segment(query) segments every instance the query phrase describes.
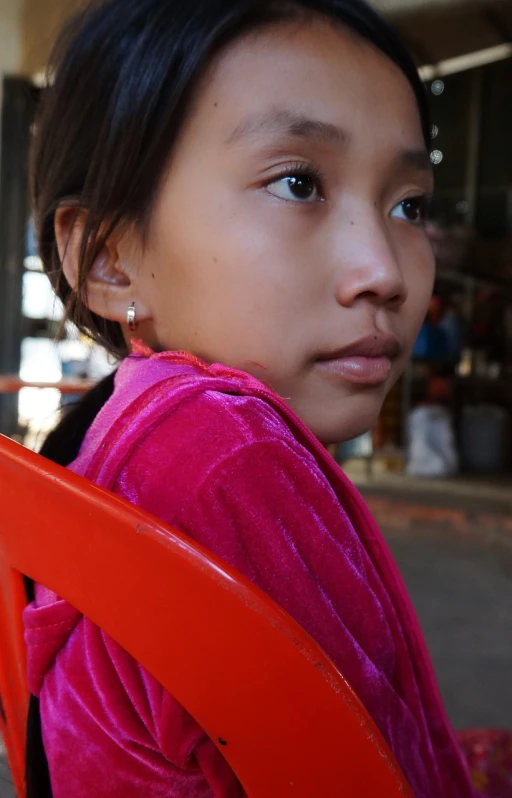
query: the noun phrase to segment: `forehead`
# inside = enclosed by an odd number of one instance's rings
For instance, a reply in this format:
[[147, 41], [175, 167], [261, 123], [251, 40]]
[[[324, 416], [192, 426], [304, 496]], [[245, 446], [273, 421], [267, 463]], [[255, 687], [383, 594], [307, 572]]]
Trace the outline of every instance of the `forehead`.
[[359, 139], [363, 131], [375, 144], [379, 141], [394, 142], [397, 147], [424, 147], [420, 116], [412, 87], [397, 66], [370, 44], [348, 29], [318, 18], [307, 22], [292, 22], [261, 30], [235, 42], [217, 57], [204, 76], [198, 91], [193, 114], [204, 132], [205, 126], [226, 140], [252, 120], [272, 113], [272, 109], [284, 107], [295, 111], [302, 116], [321, 120], [344, 129], [349, 138]]

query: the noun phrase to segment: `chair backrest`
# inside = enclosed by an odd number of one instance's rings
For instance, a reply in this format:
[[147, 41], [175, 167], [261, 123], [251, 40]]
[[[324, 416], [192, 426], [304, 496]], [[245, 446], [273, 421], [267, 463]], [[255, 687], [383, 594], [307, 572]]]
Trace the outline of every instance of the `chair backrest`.
[[[353, 798], [412, 798], [412, 793], [377, 728], [348, 684], [313, 640], [273, 602], [241, 576], [186, 537], [130, 504], [0, 436], [0, 647], [0, 691], [3, 707], [3, 730], [18, 793], [23, 796], [23, 754], [27, 697], [20, 611], [24, 603], [22, 573], [54, 590], [94, 622], [138, 660], [189, 712], [219, 746], [251, 798], [305, 798], [341, 795]], [[175, 657], [177, 643], [187, 656]]]

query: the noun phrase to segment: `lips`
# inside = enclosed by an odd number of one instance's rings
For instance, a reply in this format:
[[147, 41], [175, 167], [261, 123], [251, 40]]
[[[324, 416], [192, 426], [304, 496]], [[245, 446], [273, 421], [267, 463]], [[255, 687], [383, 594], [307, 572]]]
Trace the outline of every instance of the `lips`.
[[400, 353], [402, 348], [398, 339], [394, 336], [375, 332], [375, 333], [365, 337], [345, 347], [321, 356], [317, 359], [321, 362], [341, 359], [347, 357], [358, 357], [373, 358], [388, 357], [390, 360], [396, 358]]
[[364, 386], [376, 386], [381, 385], [388, 381], [391, 375], [393, 362], [400, 354], [402, 349], [397, 337], [376, 332], [343, 348], [324, 354], [317, 358], [318, 363], [323, 372], [342, 381]]

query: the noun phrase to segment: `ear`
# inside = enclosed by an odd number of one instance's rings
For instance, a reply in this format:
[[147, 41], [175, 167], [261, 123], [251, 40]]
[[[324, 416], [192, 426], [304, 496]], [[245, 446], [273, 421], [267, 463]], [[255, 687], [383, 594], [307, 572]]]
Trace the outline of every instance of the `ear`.
[[[137, 308], [137, 317], [139, 321], [149, 320], [151, 315], [138, 294], [136, 276], [137, 272], [136, 253], [134, 248], [128, 248], [115, 233], [104, 245], [97, 255], [87, 276], [86, 287], [87, 305], [90, 311], [104, 318], [126, 325], [128, 307], [135, 301]], [[79, 284], [80, 258], [83, 237], [87, 219], [87, 210], [68, 205], [59, 207], [55, 217], [55, 235], [63, 272], [72, 290], [76, 291]], [[131, 254], [124, 259], [120, 253], [126, 250]]]

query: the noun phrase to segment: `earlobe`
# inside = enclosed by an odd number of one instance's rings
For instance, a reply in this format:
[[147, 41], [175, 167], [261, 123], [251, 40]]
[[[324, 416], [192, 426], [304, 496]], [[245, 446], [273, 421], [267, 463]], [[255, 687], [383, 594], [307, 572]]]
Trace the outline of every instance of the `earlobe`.
[[[131, 277], [132, 267], [121, 258], [118, 243], [113, 235], [101, 248], [90, 267], [85, 281], [87, 306], [91, 311], [104, 318], [126, 324], [127, 308], [135, 299], [139, 300]], [[83, 238], [86, 227], [87, 215], [86, 210], [70, 206], [63, 206], [56, 212], [55, 225], [55, 234], [63, 271], [67, 281], [74, 292], [84, 282], [80, 274], [81, 265], [80, 258]], [[143, 312], [143, 303], [138, 300], [138, 308]]]

